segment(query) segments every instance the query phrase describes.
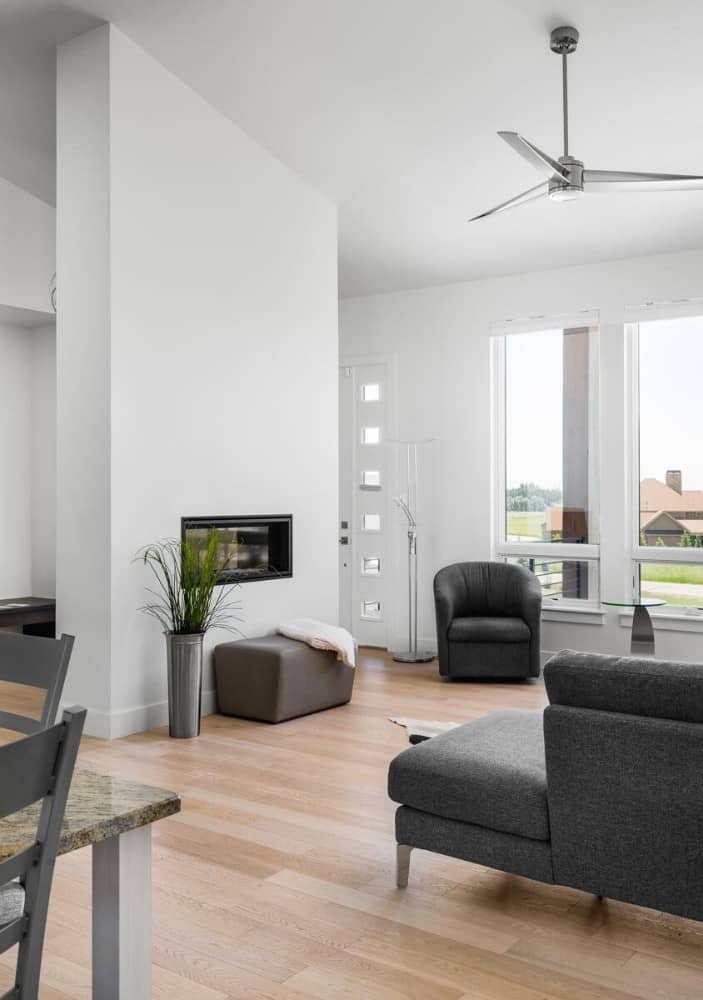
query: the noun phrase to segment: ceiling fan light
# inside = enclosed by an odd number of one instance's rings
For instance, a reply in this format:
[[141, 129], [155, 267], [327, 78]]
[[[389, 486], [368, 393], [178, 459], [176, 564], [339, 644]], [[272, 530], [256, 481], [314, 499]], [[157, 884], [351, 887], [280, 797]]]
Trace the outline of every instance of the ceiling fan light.
[[575, 200], [581, 197], [584, 193], [583, 188], [567, 186], [559, 186], [551, 189], [548, 194], [549, 198], [554, 201], [561, 202]]

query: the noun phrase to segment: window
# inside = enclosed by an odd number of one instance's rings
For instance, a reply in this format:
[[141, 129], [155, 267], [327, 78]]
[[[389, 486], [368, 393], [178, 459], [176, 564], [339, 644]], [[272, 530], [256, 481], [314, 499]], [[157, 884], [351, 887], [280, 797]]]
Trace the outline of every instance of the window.
[[378, 556], [362, 557], [362, 573], [365, 575], [380, 575], [380, 559]]
[[362, 530], [365, 532], [380, 532], [381, 528], [381, 518], [380, 514], [372, 513], [362, 515]]
[[367, 402], [376, 402], [380, 400], [380, 384], [362, 384], [362, 401]]
[[378, 445], [380, 442], [380, 427], [362, 427], [362, 444], [369, 445]]
[[635, 593], [661, 600], [673, 608], [703, 608], [703, 453], [700, 436], [700, 372], [703, 361], [703, 315], [643, 320], [630, 326], [633, 366], [634, 456], [632, 481], [633, 507], [633, 588]]
[[496, 472], [495, 551], [506, 560], [525, 565], [538, 574], [545, 595], [558, 600], [595, 602], [599, 600], [599, 565], [596, 462], [594, 451], [597, 423], [597, 329], [590, 323], [502, 335], [494, 338], [494, 465]]

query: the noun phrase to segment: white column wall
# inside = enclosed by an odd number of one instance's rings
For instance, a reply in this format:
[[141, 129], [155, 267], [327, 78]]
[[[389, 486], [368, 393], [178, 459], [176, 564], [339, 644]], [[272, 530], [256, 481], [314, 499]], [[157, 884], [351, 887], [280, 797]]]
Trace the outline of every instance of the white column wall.
[[[303, 615], [337, 621], [337, 332], [336, 209], [112, 26], [103, 26], [62, 47], [59, 60], [59, 266], [62, 290], [59, 328], [59, 576], [56, 590], [62, 627], [77, 633], [77, 669], [72, 668], [71, 695], [77, 700], [99, 699], [87, 676], [90, 662], [99, 660], [100, 700], [89, 700], [89, 724], [94, 733], [115, 736], [163, 723], [166, 718], [165, 643], [157, 625], [137, 610], [146, 599], [146, 569], [133, 561], [136, 550], [155, 539], [178, 536], [181, 515], [293, 513], [293, 579], [246, 584], [239, 588], [246, 635], [271, 631], [281, 619]], [[96, 536], [91, 540], [90, 554], [69, 571], [70, 544], [89, 503]], [[71, 465], [90, 498], [82, 501], [83, 511], [69, 510]], [[214, 706], [210, 650], [223, 634], [208, 637], [204, 706]], [[92, 427], [71, 458], [67, 444], [79, 415]], [[81, 598], [82, 574], [95, 593], [93, 609]], [[89, 159], [92, 179], [83, 187], [78, 180], [83, 162]], [[68, 348], [87, 349], [87, 371]], [[82, 260], [83, 247], [95, 240], [91, 262]], [[92, 634], [91, 614], [103, 645], [85, 639]], [[61, 333], [71, 320], [67, 347]]]

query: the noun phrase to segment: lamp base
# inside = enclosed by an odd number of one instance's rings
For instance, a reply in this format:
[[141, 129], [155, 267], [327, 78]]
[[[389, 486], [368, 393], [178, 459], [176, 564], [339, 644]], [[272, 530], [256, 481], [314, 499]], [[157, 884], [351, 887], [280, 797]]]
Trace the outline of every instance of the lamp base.
[[420, 663], [429, 662], [435, 658], [435, 653], [425, 650], [419, 650], [415, 652], [409, 650], [391, 653], [393, 660], [397, 662], [410, 663]]

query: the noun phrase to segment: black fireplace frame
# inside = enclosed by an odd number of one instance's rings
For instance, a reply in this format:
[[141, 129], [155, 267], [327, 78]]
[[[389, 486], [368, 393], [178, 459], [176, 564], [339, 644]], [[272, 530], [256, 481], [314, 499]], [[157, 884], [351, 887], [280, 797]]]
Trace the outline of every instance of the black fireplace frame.
[[272, 564], [268, 569], [242, 570], [234, 569], [225, 571], [218, 581], [219, 585], [289, 578], [293, 577], [293, 514], [281, 515], [196, 516], [181, 517], [181, 538], [185, 543], [189, 529], [236, 528], [257, 527], [263, 525], [273, 526], [281, 536], [276, 553], [278, 566]]

